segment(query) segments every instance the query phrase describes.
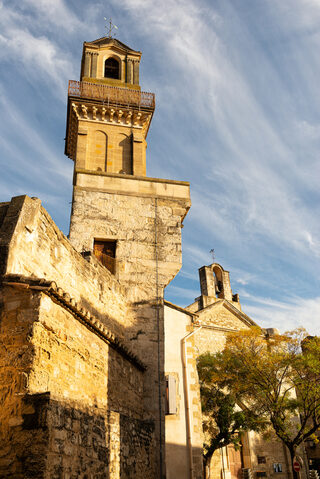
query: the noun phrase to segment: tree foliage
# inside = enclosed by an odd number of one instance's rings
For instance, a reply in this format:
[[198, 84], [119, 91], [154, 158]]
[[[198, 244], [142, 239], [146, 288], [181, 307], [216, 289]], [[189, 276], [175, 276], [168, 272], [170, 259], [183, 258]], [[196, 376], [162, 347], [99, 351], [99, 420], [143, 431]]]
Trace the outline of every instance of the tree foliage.
[[[287, 446], [293, 459], [298, 445], [310, 437], [315, 439], [315, 434], [320, 426], [320, 337], [309, 337], [304, 329], [300, 329], [281, 335], [265, 336], [259, 328], [247, 330], [228, 335], [225, 350], [214, 355], [206, 355], [210, 360], [210, 366], [203, 376], [200, 370], [200, 379], [206, 384], [210, 383], [224, 394], [230, 394], [243, 408], [252, 411], [262, 419], [269, 422], [278, 438]], [[212, 399], [211, 406], [215, 403]]]
[[203, 427], [207, 440], [204, 445], [204, 458], [206, 463], [210, 459], [214, 451], [229, 444], [233, 444], [237, 450], [240, 446], [241, 438], [241, 434], [249, 430], [259, 431], [265, 427], [266, 423], [263, 418], [261, 418], [250, 408], [242, 406], [238, 396], [228, 389], [221, 389], [213, 377], [216, 372], [215, 365], [216, 358], [208, 352], [198, 358], [198, 370], [201, 388], [201, 397], [202, 411], [204, 416]]

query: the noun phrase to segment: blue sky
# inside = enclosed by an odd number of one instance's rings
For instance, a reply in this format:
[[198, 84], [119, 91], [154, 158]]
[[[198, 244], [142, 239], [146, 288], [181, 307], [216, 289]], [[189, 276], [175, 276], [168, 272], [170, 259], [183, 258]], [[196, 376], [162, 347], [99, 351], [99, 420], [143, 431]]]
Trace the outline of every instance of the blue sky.
[[61, 0], [9, 0], [0, 3], [0, 104], [1, 108], [0, 141], [1, 155], [0, 202], [22, 193], [39, 197], [60, 228], [68, 234], [72, 185], [72, 163], [64, 154], [67, 83], [69, 79], [78, 79], [83, 41], [90, 41], [105, 35], [104, 16], [111, 17], [118, 27], [117, 38], [142, 53], [141, 82], [142, 90], [155, 92], [157, 106], [148, 138], [148, 176], [190, 181], [193, 205], [185, 221], [183, 232], [183, 269], [166, 291], [166, 298], [184, 307], [199, 295], [198, 268], [213, 261], [209, 252], [214, 247], [217, 261], [230, 271], [232, 290], [239, 293], [243, 310], [263, 327], [277, 327], [282, 331], [303, 325], [312, 333], [319, 334], [320, 314], [320, 244], [319, 191], [320, 169], [320, 0], [111, 0], [107, 1]]

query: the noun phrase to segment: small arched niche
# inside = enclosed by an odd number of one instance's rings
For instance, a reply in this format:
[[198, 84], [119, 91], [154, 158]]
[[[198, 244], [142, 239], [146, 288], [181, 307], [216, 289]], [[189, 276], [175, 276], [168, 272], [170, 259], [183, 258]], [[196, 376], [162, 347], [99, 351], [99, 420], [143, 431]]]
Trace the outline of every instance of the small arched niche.
[[132, 139], [131, 137], [124, 134], [120, 134], [119, 139], [119, 146], [121, 153], [121, 168], [119, 172], [119, 173], [126, 174], [130, 175], [133, 174], [132, 150]]
[[96, 171], [107, 172], [107, 136], [104, 132], [99, 130], [95, 130], [92, 135], [90, 145], [89, 159], [87, 168], [91, 170]]
[[105, 78], [116, 79], [120, 79], [120, 61], [113, 57], [110, 57], [104, 61], [104, 76]]

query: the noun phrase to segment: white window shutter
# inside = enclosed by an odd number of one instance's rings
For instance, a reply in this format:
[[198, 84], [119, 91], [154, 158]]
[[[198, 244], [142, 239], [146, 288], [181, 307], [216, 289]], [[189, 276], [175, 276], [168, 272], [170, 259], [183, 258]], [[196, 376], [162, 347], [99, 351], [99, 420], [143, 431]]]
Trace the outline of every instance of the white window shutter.
[[167, 414], [176, 414], [177, 412], [176, 389], [176, 379], [173, 375], [168, 375], [167, 378], [167, 410], [168, 408]]

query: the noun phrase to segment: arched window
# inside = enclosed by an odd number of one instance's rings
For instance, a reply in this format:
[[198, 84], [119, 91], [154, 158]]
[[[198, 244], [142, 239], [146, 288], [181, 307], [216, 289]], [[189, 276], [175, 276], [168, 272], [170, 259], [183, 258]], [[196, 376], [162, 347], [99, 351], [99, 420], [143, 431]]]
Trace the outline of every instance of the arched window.
[[105, 62], [105, 66], [104, 75], [106, 78], [119, 79], [120, 79], [120, 65], [118, 61], [114, 58], [110, 57], [112, 58], [108, 58]]
[[223, 296], [223, 289], [222, 272], [220, 268], [216, 265], [212, 268], [212, 271], [214, 280], [215, 292], [216, 298], [224, 297]]

